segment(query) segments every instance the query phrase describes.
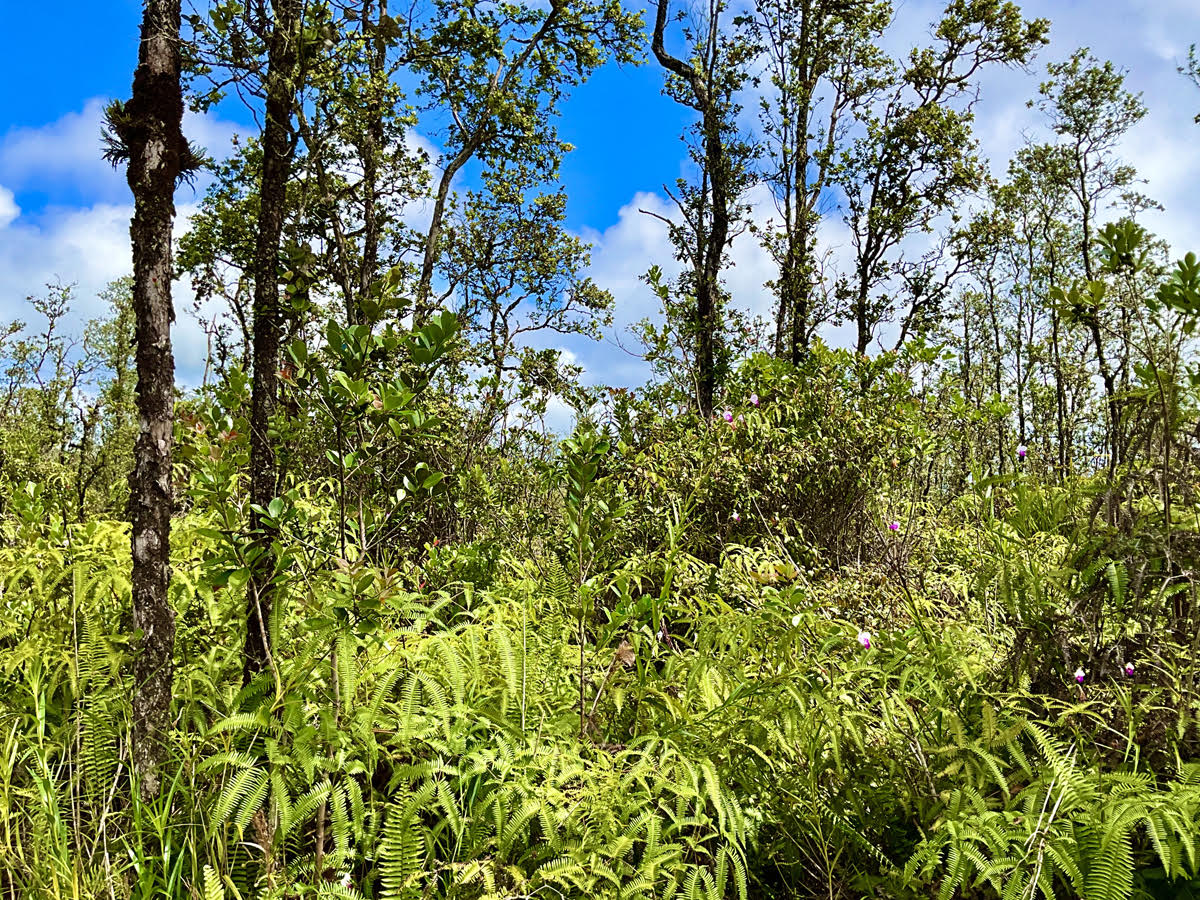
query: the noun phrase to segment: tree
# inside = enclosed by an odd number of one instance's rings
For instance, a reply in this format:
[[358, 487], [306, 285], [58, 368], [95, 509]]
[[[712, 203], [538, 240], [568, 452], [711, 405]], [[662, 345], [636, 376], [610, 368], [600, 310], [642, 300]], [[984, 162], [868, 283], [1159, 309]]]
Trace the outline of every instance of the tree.
[[444, 266], [448, 288], [455, 293], [460, 325], [476, 339], [465, 348], [484, 372], [479, 381], [484, 400], [474, 431], [475, 443], [482, 444], [515, 401], [526, 407], [544, 402], [549, 395], [569, 392], [568, 381], [578, 371], [563, 365], [558, 349], [537, 349], [533, 344], [554, 335], [581, 334], [598, 339], [600, 325], [609, 322], [612, 297], [584, 274], [591, 260], [587, 243], [569, 234], [564, 225], [567, 199], [565, 191], [538, 192], [540, 177], [537, 169], [516, 161], [500, 161], [484, 175], [482, 189], [468, 192], [446, 227], [446, 255]]
[[727, 246], [744, 227], [745, 206], [740, 199], [749, 184], [748, 165], [754, 149], [738, 136], [735, 119], [739, 109], [735, 96], [748, 79], [747, 67], [753, 55], [753, 45], [738, 36], [727, 34], [722, 23], [730, 8], [724, 0], [710, 0], [696, 23], [683, 30], [691, 52], [687, 62], [666, 51], [665, 42], [670, 0], [658, 0], [652, 45], [655, 58], [668, 74], [666, 92], [679, 103], [695, 110], [699, 116], [690, 153], [699, 171], [696, 184], [680, 178], [677, 195], [667, 190], [681, 212], [682, 223], [667, 222], [677, 258], [687, 266], [680, 280], [679, 291], [692, 299], [685, 332], [694, 342], [695, 403], [702, 416], [711, 415], [723, 364], [719, 361], [724, 299], [720, 278]]
[[[232, 88], [251, 109], [262, 103], [262, 131], [221, 174], [210, 211], [216, 215], [198, 225], [199, 238], [187, 244], [188, 268], [203, 272], [206, 292], [220, 281], [214, 257], [226, 254], [241, 272], [233, 298], [235, 315], [250, 345], [243, 350], [253, 369], [250, 405], [250, 578], [247, 588], [247, 626], [243, 675], [247, 682], [270, 662], [269, 626], [277, 576], [271, 520], [264, 512], [278, 493], [280, 475], [273, 421], [279, 401], [279, 367], [285, 319], [290, 309], [280, 296], [285, 224], [298, 207], [288, 199], [300, 137], [296, 123], [309, 73], [335, 43], [336, 34], [327, 5], [299, 0], [225, 0], [214, 5], [206, 19], [194, 14], [188, 17], [194, 36], [188, 47], [188, 69], [193, 81], [207, 80], [209, 89], [194, 93], [195, 105], [210, 108]], [[248, 292], [251, 316], [245, 313]]]
[[[412, 302], [419, 324], [439, 302], [475, 303], [462, 297], [464, 260], [479, 250], [455, 244], [470, 231], [461, 222], [487, 220], [499, 233], [528, 230], [533, 210], [562, 217], [562, 192], [546, 193], [569, 146], [558, 140], [554, 118], [569, 87], [582, 81], [608, 58], [632, 61], [640, 19], [611, 2], [495, 9], [489, 4], [440, 3], [416, 6], [399, 18], [371, 0], [333, 7], [336, 18], [309, 19], [303, 30], [323, 37], [322, 49], [305, 58], [305, 102], [296, 104], [296, 150], [288, 192], [288, 237], [315, 250], [311, 273], [316, 292], [341, 293], [348, 323], [372, 324], [403, 312], [378, 308], [383, 292]], [[261, 164], [259, 144], [251, 142], [222, 173], [192, 234], [185, 239], [188, 268], [230, 300], [237, 329], [249, 321], [246, 298], [252, 256], [246, 220], [257, 213], [257, 200], [245, 187]], [[504, 265], [531, 267], [510, 273], [518, 280], [573, 279], [587, 248], [577, 241], [551, 238], [539, 254], [508, 253]], [[254, 34], [231, 19], [223, 37], [212, 29], [208, 41], [223, 50], [205, 56], [212, 71], [231, 65], [227, 44], [244, 31], [243, 43], [253, 46]], [[576, 313], [596, 314], [593, 301], [572, 305], [572, 315], [547, 317], [585, 327]], [[253, 94], [262, 94], [260, 66], [248, 66], [242, 81]], [[441, 144], [443, 152], [435, 159], [412, 139], [415, 130]], [[483, 185], [460, 195], [455, 185], [468, 174]], [[430, 218], [423, 224], [413, 212], [427, 199]], [[464, 307], [467, 328], [480, 320]]]
[[849, 3], [844, 0], [759, 0], [743, 24], [765, 63], [766, 85], [760, 102], [761, 144], [764, 155], [763, 181], [770, 189], [780, 219], [757, 228], [780, 270], [773, 286], [778, 299], [774, 352], [799, 364], [815, 329], [834, 312], [829, 303], [819, 303], [816, 230], [841, 150], [845, 147], [856, 108], [878, 89], [878, 71], [886, 60], [876, 42], [892, 18], [888, 0]]
[[914, 257], [903, 245], [912, 234], [931, 234], [940, 216], [981, 185], [985, 174], [971, 131], [978, 73], [990, 65], [1024, 65], [1046, 38], [1048, 23], [1045, 19], [1024, 20], [1017, 5], [999, 0], [952, 0], [935, 30], [936, 45], [912, 50], [905, 66], [894, 66], [862, 117], [864, 132], [843, 154], [838, 180], [846, 195], [845, 220], [851, 231], [856, 260], [847, 285], [850, 313], [856, 325], [856, 350], [865, 354], [880, 324], [900, 314], [899, 342], [935, 321], [956, 266], [946, 271], [947, 241], [940, 241]]
[[395, 49], [402, 44], [400, 27], [388, 13], [387, 0], [361, 0], [344, 5], [342, 20], [327, 23], [330, 48], [317, 56], [306, 76], [309, 103], [297, 105], [297, 127], [303, 143], [294, 167], [305, 215], [297, 224], [297, 239], [319, 248], [316, 266], [323, 280], [342, 295], [347, 324], [363, 324], [381, 317], [382, 273], [396, 281], [398, 266], [407, 286], [418, 272], [410, 257], [420, 253], [422, 235], [404, 216], [412, 204], [425, 196], [430, 180], [429, 155], [409, 138], [419, 119], [398, 82], [409, 59]]
[[405, 51], [413, 73], [421, 78], [419, 92], [427, 108], [449, 115], [450, 123], [442, 136], [442, 151], [430, 220], [423, 239], [422, 259], [415, 291], [415, 322], [419, 327], [432, 309], [434, 272], [444, 251], [443, 228], [455, 178], [474, 159], [489, 168], [501, 160], [521, 160], [540, 169], [544, 178], [553, 177], [562, 154], [570, 147], [559, 141], [552, 120], [567, 89], [583, 81], [610, 56], [621, 62], [634, 61], [634, 43], [641, 17], [624, 12], [619, 0], [551, 1], [547, 9], [540, 4], [511, 4], [498, 7], [480, 0], [437, 0], [425, 8], [426, 17], [406, 23]]
[[106, 118], [111, 129], [106, 156], [115, 163], [127, 160], [127, 179], [136, 203], [131, 226], [137, 381], [137, 407], [141, 425], [135, 443], [133, 471], [130, 476], [133, 623], [138, 636], [134, 665], [133, 734], [132, 757], [142, 797], [148, 800], [159, 793], [160, 767], [166, 756], [173, 679], [174, 613], [169, 602], [174, 374], [170, 327], [174, 317], [171, 292], [175, 184], [200, 163], [182, 133], [183, 103], [179, 41], [181, 19], [180, 0], [146, 0], [131, 100], [110, 105]]
[[[1068, 402], [1069, 394], [1076, 390], [1079, 382], [1068, 370], [1068, 360], [1075, 355], [1069, 335], [1064, 334], [1061, 312], [1056, 304], [1048, 302], [1051, 288], [1079, 263], [1071, 255], [1071, 226], [1062, 216], [1067, 204], [1067, 174], [1062, 155], [1047, 147], [1029, 146], [1019, 151], [1009, 168], [1009, 182], [997, 194], [997, 201], [1016, 222], [1016, 235], [1019, 239], [1011, 254], [1014, 276], [1025, 278], [1027, 302], [1031, 311], [1044, 307], [1049, 323], [1048, 363], [1053, 377], [1054, 411], [1052, 429], [1047, 421], [1038, 429], [1043, 435], [1056, 434], [1055, 453], [1060, 476], [1071, 470], [1075, 427], [1073, 404]], [[1022, 429], [1022, 442], [1027, 438]]]
[[259, 537], [247, 592], [247, 635], [245, 647], [245, 680], [266, 668], [270, 657], [270, 619], [274, 596], [275, 556], [271, 548], [271, 536], [264, 512], [278, 493], [278, 469], [271, 420], [276, 411], [279, 388], [278, 370], [280, 358], [283, 310], [279, 281], [281, 240], [287, 207], [286, 194], [294, 153], [293, 112], [296, 101], [302, 0], [276, 0], [272, 5], [274, 17], [267, 40], [268, 63], [265, 87], [265, 119], [262, 134], [262, 168], [259, 187], [254, 266], [253, 322], [253, 373], [250, 425], [250, 468], [251, 532]]
[[83, 521], [98, 508], [109, 515], [119, 515], [128, 509], [128, 496], [119, 489], [133, 467], [133, 450], [138, 428], [135, 394], [134, 348], [136, 344], [132, 303], [132, 278], [124, 277], [110, 284], [99, 296], [109, 304], [111, 314], [88, 324], [84, 334], [84, 345], [95, 357], [101, 374], [92, 391], [88, 391], [74, 403], [78, 424], [76, 447], [75, 493], [79, 520]]
[[[1116, 193], [1128, 209], [1144, 208], [1148, 203], [1130, 190], [1136, 179], [1136, 170], [1122, 161], [1116, 151], [1124, 134], [1144, 117], [1147, 111], [1139, 96], [1124, 89], [1124, 75], [1110, 62], [1099, 63], [1085, 48], [1077, 50], [1068, 60], [1047, 66], [1050, 77], [1039, 89], [1040, 99], [1030, 102], [1043, 112], [1059, 140], [1045, 154], [1058, 154], [1063, 183], [1074, 205], [1078, 230], [1078, 253], [1085, 282], [1092, 283], [1097, 277], [1094, 234], [1098, 217]], [[1062, 295], [1075, 297], [1078, 302], [1068, 305], [1073, 320], [1088, 329], [1104, 389], [1108, 416], [1106, 441], [1112, 466], [1117, 464], [1122, 450], [1119, 436], [1120, 406], [1117, 396], [1119, 374], [1106, 347], [1104, 312], [1099, 298], [1087, 291]]]

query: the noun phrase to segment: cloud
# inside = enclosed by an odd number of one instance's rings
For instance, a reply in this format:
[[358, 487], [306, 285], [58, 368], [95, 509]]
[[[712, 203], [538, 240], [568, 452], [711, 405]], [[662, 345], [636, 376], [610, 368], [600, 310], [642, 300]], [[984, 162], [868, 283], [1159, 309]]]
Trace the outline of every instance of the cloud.
[[15, 219], [20, 215], [20, 209], [15, 200], [14, 192], [0, 185], [0, 229], [4, 229]]
[[[1111, 11], [1115, 17], [1097, 14], [1096, 6], [1036, 0], [1022, 4], [1025, 16], [1051, 19], [1054, 39], [1026, 71], [1016, 68], [994, 68], [983, 74], [975, 125], [981, 149], [997, 177], [1004, 178], [1010, 158], [1028, 140], [1053, 140], [1038, 110], [1029, 108], [1026, 101], [1036, 95], [1048, 61], [1065, 58], [1078, 45], [1090, 45], [1094, 54], [1128, 69], [1127, 88], [1142, 92], [1150, 113], [1124, 139], [1119, 152], [1145, 178], [1144, 192], [1164, 205], [1164, 211], [1145, 213], [1144, 223], [1171, 244], [1175, 256], [1200, 248], [1200, 206], [1193, 201], [1200, 193], [1200, 156], [1195, 149], [1200, 130], [1192, 120], [1200, 108], [1200, 95], [1176, 71], [1191, 41], [1200, 39], [1200, 7], [1190, 0], [1144, 0]], [[639, 208], [671, 218], [675, 212], [669, 200], [657, 192], [638, 192], [620, 208], [617, 222], [602, 232], [584, 229], [583, 237], [594, 243], [592, 277], [615, 295], [614, 333], [601, 345], [571, 344], [588, 369], [588, 380], [624, 385], [635, 385], [649, 373], [644, 363], [615, 349], [617, 336], [628, 346], [627, 325], [657, 312], [657, 300], [639, 277], [654, 262], [672, 277], [679, 269], [662, 222], [638, 212]], [[730, 250], [731, 266], [724, 274], [736, 307], [769, 317], [773, 297], [761, 285], [775, 274], [773, 263], [751, 235], [741, 235]], [[945, 4], [924, 0], [898, 3], [895, 25], [886, 35], [886, 50], [902, 57], [909, 46], [930, 41], [930, 28]], [[819, 225], [820, 245], [830, 250], [834, 269], [846, 270], [854, 250], [837, 210], [831, 210]], [[756, 222], [763, 223], [775, 212], [765, 192], [757, 188], [749, 197]], [[854, 325], [823, 328], [824, 339], [838, 346], [854, 346]], [[750, 128], [754, 119], [747, 111], [741, 123]], [[757, 104], [745, 102], [746, 111]]]
[[122, 190], [127, 197], [128, 189], [120, 175], [101, 157], [100, 138], [104, 104], [100, 98], [93, 98], [79, 111], [67, 113], [54, 122], [39, 127], [18, 127], [9, 130], [0, 142], [0, 179], [18, 190], [34, 187], [44, 190], [48, 183], [67, 183], [73, 186], [86, 185], [97, 199], [117, 199]]
[[[0, 140], [0, 321], [24, 320], [31, 316], [27, 298], [43, 293], [47, 284], [74, 284], [74, 306], [68, 328], [78, 333], [84, 322], [108, 312], [98, 295], [109, 283], [132, 272], [129, 228], [133, 207], [124, 176], [101, 158], [99, 137], [103, 119], [103, 100], [94, 97], [81, 108], [43, 126], [11, 128]], [[184, 279], [173, 286], [177, 319], [173, 332], [177, 368], [181, 383], [197, 383], [203, 370], [206, 339], [198, 323], [187, 312], [194, 294]], [[184, 133], [213, 156], [222, 158], [230, 152], [235, 125], [211, 116], [188, 113], [184, 121]], [[177, 194], [176, 238], [183, 232], [198, 203], [179, 201], [186, 196], [198, 197], [205, 187], [201, 182], [193, 191], [184, 185]], [[23, 192], [41, 196], [43, 202], [17, 203]]]
[[679, 263], [675, 260], [665, 224], [654, 216], [670, 217], [674, 210], [668, 198], [654, 192], [639, 192], [619, 209], [616, 222], [602, 232], [584, 228], [582, 237], [593, 245], [592, 262], [587, 274], [602, 288], [609, 291], [614, 297], [613, 320], [601, 343], [578, 337], [566, 338], [566, 343], [585, 370], [584, 382], [630, 385], [644, 382], [649, 375], [649, 368], [639, 355], [629, 328], [641, 319], [658, 317], [659, 300], [641, 278], [652, 265], [659, 265], [669, 278], [679, 272]]
[[1149, 114], [1125, 136], [1118, 150], [1120, 156], [1135, 167], [1146, 183], [1139, 188], [1166, 208], [1161, 212], [1149, 212], [1142, 218], [1145, 225], [1169, 242], [1175, 255], [1200, 247], [1200, 209], [1193, 200], [1200, 191], [1200, 158], [1195, 149], [1200, 130], [1192, 120], [1200, 108], [1200, 94], [1176, 70], [1186, 57], [1188, 44], [1200, 38], [1200, 7], [1190, 0], [1144, 0], [1108, 9], [1105, 15], [1097, 15], [1097, 6], [1037, 0], [1023, 4], [1025, 15], [1051, 19], [1051, 41], [1026, 73], [1015, 69], [990, 71], [982, 81], [982, 99], [976, 109], [976, 133], [996, 175], [1004, 176], [1008, 160], [1027, 138], [1045, 142], [1053, 139], [1038, 110], [1028, 108], [1026, 101], [1036, 96], [1048, 62], [1065, 59], [1078, 46], [1087, 46], [1099, 60], [1110, 60], [1126, 72], [1126, 89], [1141, 93]]
[[[42, 125], [11, 128], [0, 140], [0, 182], [16, 192], [33, 191], [77, 205], [100, 202], [116, 203], [129, 200], [129, 189], [122, 172], [103, 159], [101, 145], [105, 100], [99, 97], [88, 99], [80, 110], [67, 113], [55, 121]], [[216, 159], [228, 156], [237, 126], [214, 116], [186, 111], [182, 128], [185, 136]]]
[[[583, 229], [581, 237], [593, 245], [592, 262], [587, 274], [614, 296], [613, 322], [600, 343], [582, 338], [568, 338], [563, 344], [585, 368], [584, 382], [631, 386], [645, 382], [650, 372], [629, 329], [642, 319], [661, 320], [659, 300], [642, 278], [652, 265], [661, 268], [665, 279], [672, 279], [682, 270], [661, 217], [676, 220], [680, 214], [670, 199], [658, 192], [640, 191], [618, 210], [617, 221], [605, 230]], [[734, 307], [754, 315], [770, 316], [773, 298], [763, 283], [774, 275], [774, 264], [755, 236], [746, 231], [735, 239], [728, 251], [729, 264], [722, 275]], [[755, 188], [747, 196], [755, 221], [764, 222], [775, 211], [766, 188]]]
[[[100, 312], [95, 295], [111, 281], [130, 272], [130, 248], [128, 230], [132, 207], [114, 204], [97, 204], [83, 209], [52, 209], [43, 212], [36, 220], [26, 216], [12, 217], [0, 229], [0, 312], [6, 320], [23, 315], [25, 298], [40, 293], [47, 283], [74, 283], [78, 284], [79, 314], [84, 319]], [[4, 188], [0, 195], [12, 193]]]
[[[11, 202], [12, 192], [0, 185], [0, 323], [15, 320], [28, 321], [32, 313], [27, 298], [43, 294], [47, 284], [74, 285], [74, 301], [68, 330], [78, 335], [84, 322], [107, 314], [107, 306], [98, 296], [111, 282], [132, 272], [129, 227], [133, 209], [131, 204], [97, 204], [81, 209], [53, 208], [35, 217], [5, 217], [6, 201]], [[186, 313], [193, 295], [188, 281], [176, 281], [172, 289], [177, 318], [173, 333], [177, 369], [181, 384], [197, 384], [203, 370], [207, 341], [198, 323]], [[196, 206], [180, 205], [176, 221], [176, 236], [181, 233]]]
[[[42, 126], [10, 128], [0, 139], [0, 322], [30, 318], [27, 298], [43, 293], [47, 284], [74, 284], [74, 306], [68, 327], [78, 333], [85, 321], [108, 312], [98, 295], [111, 281], [131, 273], [129, 226], [133, 210], [125, 175], [100, 158], [100, 142], [104, 101], [93, 97], [80, 108]], [[190, 311], [194, 295], [187, 278], [173, 284], [176, 321], [173, 331], [178, 380], [183, 384], [198, 384], [203, 372], [208, 338]], [[216, 116], [185, 113], [184, 134], [217, 160], [229, 156], [237, 126]], [[202, 175], [194, 187], [182, 186], [177, 192], [176, 239], [184, 232], [210, 179]], [[404, 219], [416, 227], [427, 224], [431, 205], [415, 201], [403, 210]], [[437, 159], [437, 148], [421, 135], [411, 131], [408, 143]], [[30, 202], [18, 202], [24, 193]]]

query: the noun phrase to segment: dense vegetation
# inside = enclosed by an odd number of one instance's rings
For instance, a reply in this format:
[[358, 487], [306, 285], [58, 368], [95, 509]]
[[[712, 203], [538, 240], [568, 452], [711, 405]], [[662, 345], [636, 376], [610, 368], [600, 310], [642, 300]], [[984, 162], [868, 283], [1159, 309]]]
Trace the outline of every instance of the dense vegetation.
[[[742, 15], [714, 0], [668, 49], [673, 20], [664, 1], [649, 32], [617, 3], [419, 4], [400, 18], [375, 3], [222, 2], [189, 17], [176, 65], [199, 106], [231, 87], [268, 111], [261, 132], [219, 166], [174, 260], [199, 289], [211, 350], [202, 387], [175, 391], [172, 438], [147, 448], [148, 419], [134, 408], [149, 299], [137, 277], [111, 285], [111, 314], [70, 336], [71, 289], [51, 289], [0, 342], [0, 897], [223, 898], [972, 898], [1200, 898], [1200, 368], [1195, 351], [1200, 262], [1179, 260], [1137, 222], [1154, 201], [1133, 192], [1137, 173], [1117, 156], [1120, 137], [1146, 113], [1117, 68], [1080, 52], [1052, 66], [1038, 99], [1052, 137], [1020, 150], [1003, 180], [988, 175], [969, 135], [978, 67], [1027, 63], [1048, 29], [1001, 2], [952, 2], [930, 48], [893, 61], [878, 48], [892, 17], [887, 3], [759, 2]], [[608, 56], [631, 62], [648, 54], [664, 67], [669, 95], [696, 110], [694, 182], [680, 182], [671, 232], [683, 273], [645, 275], [664, 312], [636, 330], [654, 377], [638, 389], [593, 387], [531, 332], [598, 334], [613, 299], [585, 277], [588, 248], [564, 229], [554, 108]], [[141, 554], [138, 467], [153, 450], [170, 461], [169, 662], [153, 667], [130, 541]], [[781, 266], [774, 322], [741, 316], [721, 277], [729, 240], [751, 224]], [[110, 108], [109, 156], [135, 170], [150, 141], [138, 81], [133, 101]], [[853, 265], [826, 272], [815, 227], [831, 195], [856, 239]], [[437, 172], [404, 145], [424, 113], [445, 126]], [[752, 223], [743, 196], [756, 182], [770, 185], [782, 218]], [[764, 93], [760, 132], [739, 130], [739, 104], [752, 78]], [[552, 401], [575, 409], [573, 434], [549, 435], [540, 423]], [[828, 321], [855, 325], [856, 350], [832, 348], [817, 330]], [[200, 150], [176, 142], [174, 179], [201, 165]], [[148, 683], [165, 684], [164, 727], [146, 704]], [[405, 219], [403, 206], [430, 197], [433, 221]]]

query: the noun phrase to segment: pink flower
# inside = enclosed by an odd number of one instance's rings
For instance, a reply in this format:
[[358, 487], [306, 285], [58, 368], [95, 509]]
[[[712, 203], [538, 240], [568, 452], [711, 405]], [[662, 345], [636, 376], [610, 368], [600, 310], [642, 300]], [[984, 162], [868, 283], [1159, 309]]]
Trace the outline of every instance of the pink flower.
[[889, 530], [897, 533], [900, 529], [900, 523], [897, 521], [892, 521], [888, 526]]
[[1027, 452], [1027, 448], [1025, 444], [1020, 444], [1017, 449], [1017, 454], [1020, 459], [1023, 460], [1026, 458]]
[[1124, 672], [1127, 677], [1132, 677], [1135, 672], [1135, 668], [1133, 662], [1127, 662], [1124, 666]]
[[1075, 679], [1078, 684], [1083, 684], [1086, 674], [1083, 668], [1079, 666], [1074, 674]]
[[757, 393], [752, 393], [749, 398], [749, 401], [753, 407], [758, 407], [760, 402]]
[[734, 511], [731, 517], [733, 522], [736, 523], [740, 522], [740, 514], [736, 511]]
[[729, 410], [725, 410], [722, 415], [726, 422], [732, 422], [734, 417], [732, 412]]
[[864, 649], [871, 649], [871, 637], [870, 633], [864, 630], [859, 632], [857, 636], [858, 642], [862, 645]]

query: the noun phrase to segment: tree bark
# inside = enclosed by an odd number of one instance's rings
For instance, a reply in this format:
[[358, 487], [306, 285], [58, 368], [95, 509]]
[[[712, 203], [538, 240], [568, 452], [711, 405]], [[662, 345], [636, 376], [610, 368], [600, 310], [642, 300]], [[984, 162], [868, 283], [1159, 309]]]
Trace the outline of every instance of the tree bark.
[[867, 275], [860, 269], [858, 292], [854, 307], [856, 327], [856, 354], [860, 356], [866, 356], [872, 337], [872, 324], [870, 320], [868, 306], [869, 297], [868, 292], [869, 284]]
[[[797, 56], [796, 82], [803, 87], [795, 97], [794, 122], [785, 124], [785, 131], [791, 135], [792, 144], [787, 181], [789, 194], [788, 208], [791, 213], [785, 221], [787, 246], [780, 276], [782, 314], [784, 305], [790, 318], [790, 359], [794, 365], [799, 365], [807, 354], [813, 271], [811, 232], [812, 205], [817, 199], [810, 194], [809, 175], [809, 122], [812, 106], [812, 48], [811, 33], [813, 13], [811, 3], [801, 2], [801, 23]], [[819, 197], [825, 166], [814, 193]]]
[[[275, 19], [269, 38], [265, 114], [262, 138], [263, 157], [254, 263], [253, 330], [253, 372], [250, 425], [251, 505], [265, 509], [277, 494], [278, 478], [275, 442], [269, 430], [278, 399], [278, 372], [282, 322], [278, 277], [279, 254], [286, 209], [286, 189], [294, 154], [291, 125], [295, 100], [294, 78], [297, 65], [297, 28], [301, 15], [301, 0], [280, 0], [272, 5]], [[248, 681], [267, 667], [270, 659], [270, 624], [274, 594], [275, 555], [271, 549], [273, 535], [260, 514], [252, 510], [249, 522], [259, 550], [251, 566], [251, 575], [247, 588], [247, 633], [244, 655], [244, 680]]]
[[[384, 147], [384, 100], [386, 93], [386, 59], [387, 45], [381, 30], [377, 30], [372, 42], [368, 59], [369, 80], [368, 121], [362, 152], [363, 162], [363, 200], [364, 246], [358, 288], [359, 297], [365, 297], [377, 273], [382, 224], [379, 209], [377, 184], [379, 159]], [[364, 321], [359, 303], [349, 302], [347, 312], [348, 324], [360, 324]], [[381, 23], [387, 14], [387, 0], [378, 0], [377, 24]], [[363, 29], [370, 20], [371, 0], [364, 0], [362, 14]]]
[[[711, 204], [709, 225], [705, 233], [701, 216], [697, 217], [695, 235], [697, 244], [693, 258], [700, 258], [699, 271], [695, 271], [695, 341], [697, 404], [701, 415], [706, 417], [712, 414], [716, 389], [716, 349], [721, 265], [730, 230], [730, 164], [722, 136], [723, 123], [718, 99], [713, 95], [709, 81], [695, 66], [673, 56], [665, 50], [665, 32], [669, 0], [658, 0], [652, 46], [653, 53], [661, 66], [687, 83], [694, 99], [694, 107], [701, 115], [704, 146], [704, 175], [710, 182]], [[714, 20], [708, 27], [715, 29], [717, 25]]]
[[418, 328], [423, 326], [432, 310], [431, 298], [434, 269], [437, 259], [446, 204], [454, 177], [483, 144], [483, 134], [477, 130], [465, 143], [463, 147], [444, 169], [440, 179], [429, 227], [425, 236], [422, 265], [416, 292], [413, 327]]
[[110, 112], [110, 120], [128, 157], [127, 179], [134, 196], [135, 210], [131, 225], [137, 380], [136, 403], [140, 421], [130, 479], [133, 625], [138, 635], [134, 674], [132, 758], [142, 800], [151, 800], [159, 793], [162, 765], [166, 757], [172, 692], [175, 621], [169, 602], [174, 370], [170, 330], [172, 319], [172, 230], [175, 213], [173, 194], [179, 177], [191, 167], [192, 157], [182, 133], [183, 101], [180, 80], [180, 0], [148, 0], [144, 9], [139, 56], [129, 103]]
[[710, 170], [712, 197], [711, 219], [701, 281], [697, 288], [697, 349], [699, 406], [701, 415], [706, 417], [712, 414], [716, 389], [716, 347], [721, 264], [729, 233], [728, 162], [725, 156], [721, 134], [720, 115], [711, 101], [703, 112], [704, 122], [706, 167]]

